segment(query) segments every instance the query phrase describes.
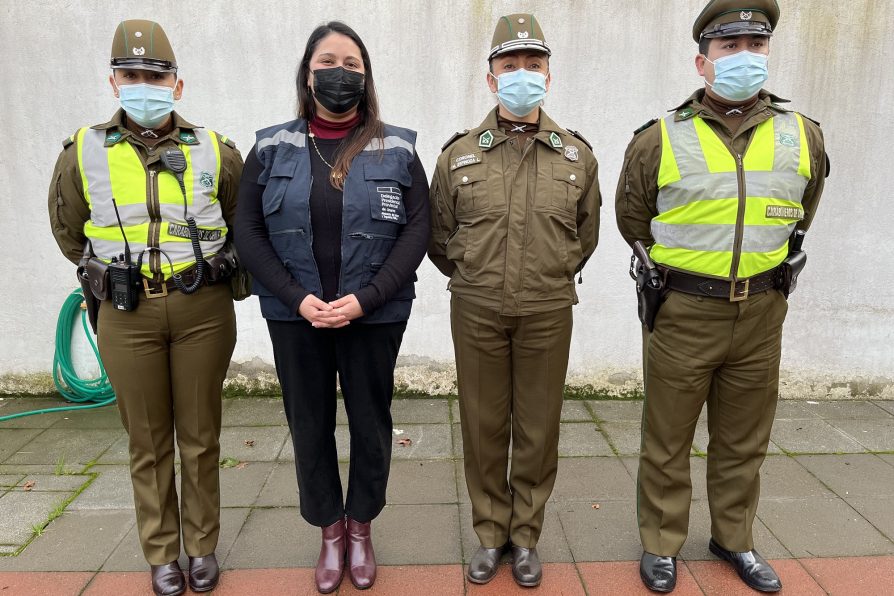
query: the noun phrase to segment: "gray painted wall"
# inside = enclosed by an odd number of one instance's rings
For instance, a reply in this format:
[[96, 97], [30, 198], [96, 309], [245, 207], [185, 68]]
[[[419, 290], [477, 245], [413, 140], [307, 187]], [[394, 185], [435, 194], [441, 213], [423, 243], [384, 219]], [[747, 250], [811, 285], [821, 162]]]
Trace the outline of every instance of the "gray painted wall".
[[[187, 118], [233, 137], [244, 154], [252, 147], [253, 130], [293, 118], [295, 66], [312, 27], [328, 19], [343, 19], [357, 29], [370, 49], [385, 120], [419, 130], [419, 153], [430, 174], [441, 144], [456, 130], [477, 125], [494, 102], [485, 85], [486, 55], [496, 17], [519, 10], [537, 13], [554, 53], [551, 63], [554, 83], [545, 108], [559, 124], [579, 130], [594, 144], [605, 201], [600, 245], [585, 271], [575, 318], [571, 379], [580, 383], [634, 378], [639, 371], [640, 341], [632, 284], [627, 275], [629, 251], [614, 227], [614, 192], [624, 151], [634, 128], [680, 103], [701, 84], [692, 63], [697, 49], [690, 36], [691, 23], [703, 6], [703, 0], [488, 1], [305, 1], [263, 0], [254, 2], [98, 1], [21, 2], [2, 0], [0, 7], [0, 128], [4, 141], [0, 147], [0, 266], [5, 282], [0, 287], [0, 374], [25, 375], [50, 371], [56, 318], [63, 299], [76, 286], [73, 268], [59, 253], [49, 232], [45, 194], [61, 140], [81, 126], [105, 121], [118, 107], [107, 84], [109, 40], [119, 19], [152, 18], [162, 23], [174, 43], [186, 88], [178, 109]], [[889, 239], [894, 210], [887, 182], [891, 169], [886, 151], [894, 139], [894, 77], [890, 76], [894, 49], [894, 4], [891, 0], [811, 1], [780, 0], [783, 16], [772, 44], [768, 89], [793, 100], [793, 107], [822, 123], [833, 167], [819, 214], [805, 243], [811, 261], [793, 298], [786, 327], [783, 365], [791, 391], [835, 390], [835, 383], [879, 381], [884, 394], [892, 392], [894, 245]], [[445, 279], [426, 261], [419, 270], [418, 298], [401, 353], [445, 363], [452, 358]], [[239, 339], [234, 360], [272, 360], [266, 329], [253, 298], [238, 305]]]

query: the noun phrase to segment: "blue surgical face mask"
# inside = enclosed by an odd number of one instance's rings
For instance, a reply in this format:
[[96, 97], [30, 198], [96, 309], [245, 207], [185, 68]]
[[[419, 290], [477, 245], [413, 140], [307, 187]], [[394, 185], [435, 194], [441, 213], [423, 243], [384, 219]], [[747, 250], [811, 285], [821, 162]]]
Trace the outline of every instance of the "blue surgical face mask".
[[742, 51], [737, 53], [719, 58], [715, 61], [707, 60], [714, 65], [715, 71], [714, 84], [708, 83], [717, 95], [729, 101], [745, 101], [758, 93], [768, 78], [768, 55], [746, 51]]
[[173, 88], [165, 86], [159, 86], [142, 83], [118, 86], [120, 104], [130, 118], [140, 125], [149, 128], [154, 128], [161, 124], [173, 110], [174, 105]]
[[496, 76], [498, 90], [496, 94], [500, 102], [509, 112], [518, 117], [523, 117], [527, 115], [540, 105], [546, 94], [546, 77], [542, 74], [522, 69]]

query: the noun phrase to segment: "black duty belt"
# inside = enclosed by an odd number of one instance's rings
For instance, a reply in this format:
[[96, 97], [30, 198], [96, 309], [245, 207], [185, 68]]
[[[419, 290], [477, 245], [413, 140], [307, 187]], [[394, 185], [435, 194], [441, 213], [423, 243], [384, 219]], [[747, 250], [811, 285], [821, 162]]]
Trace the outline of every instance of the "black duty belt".
[[[146, 297], [150, 299], [163, 297], [169, 294], [179, 290], [173, 277], [161, 282], [143, 277], [143, 286]], [[195, 281], [196, 271], [195, 265], [187, 270], [180, 272], [182, 286], [190, 286]], [[206, 269], [202, 286], [211, 285], [217, 282], [211, 280]]]
[[750, 294], [755, 294], [767, 291], [774, 288], [776, 284], [776, 268], [747, 279], [738, 280], [734, 282], [690, 274], [664, 268], [665, 284], [667, 288], [689, 294], [706, 296], [718, 298], [725, 298], [732, 302], [747, 300]]

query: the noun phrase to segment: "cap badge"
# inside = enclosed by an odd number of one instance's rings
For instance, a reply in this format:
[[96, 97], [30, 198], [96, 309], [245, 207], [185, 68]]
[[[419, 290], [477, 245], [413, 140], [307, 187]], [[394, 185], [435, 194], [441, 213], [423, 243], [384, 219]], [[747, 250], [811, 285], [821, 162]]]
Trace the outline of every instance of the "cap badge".
[[142, 32], [138, 31], [136, 32], [135, 32], [134, 36], [138, 38], [142, 37]]
[[529, 33], [526, 31], [522, 32], [520, 32], [517, 34], [518, 38], [523, 39], [525, 39], [529, 37]]
[[141, 56], [145, 54], [145, 48], [143, 47], [134, 47], [133, 50], [133, 54], [136, 56]]
[[479, 138], [479, 146], [483, 148], [490, 148], [492, 145], [494, 140], [494, 136], [491, 131], [488, 130], [481, 134]]
[[575, 162], [579, 160], [579, 151], [577, 147], [572, 145], [567, 145], [565, 149], [564, 155], [567, 160]]
[[555, 132], [551, 132], [549, 138], [550, 144], [555, 148], [562, 148], [563, 146], [562, 142], [559, 136]]
[[749, 21], [753, 19], [753, 15], [752, 11], [742, 11], [741, 13], [740, 11], [740, 16], [741, 20], [745, 21]]

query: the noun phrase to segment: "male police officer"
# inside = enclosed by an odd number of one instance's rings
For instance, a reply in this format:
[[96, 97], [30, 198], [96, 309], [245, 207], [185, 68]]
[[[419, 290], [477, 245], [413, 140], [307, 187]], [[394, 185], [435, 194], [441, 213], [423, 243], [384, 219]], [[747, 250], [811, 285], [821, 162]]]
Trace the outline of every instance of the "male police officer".
[[[476, 584], [492, 580], [507, 541], [512, 545], [513, 577], [522, 586], [537, 586], [543, 573], [536, 550], [547, 502], [556, 478], [560, 416], [572, 326], [571, 305], [577, 302], [573, 279], [597, 246], [600, 197], [597, 179], [597, 163], [587, 142], [579, 134], [560, 128], [539, 108], [551, 82], [548, 47], [538, 21], [531, 14], [515, 14], [499, 19], [488, 58], [487, 84], [500, 103], [476, 129], [455, 135], [443, 148], [431, 186], [432, 229], [429, 257], [450, 280], [452, 331], [455, 349], [466, 474], [474, 524], [481, 546], [471, 560], [467, 577]], [[512, 439], [512, 465], [507, 474], [510, 435]]]
[[[135, 261], [143, 264], [134, 277], [140, 281], [135, 311], [122, 302], [102, 301], [98, 317], [98, 344], [129, 439], [130, 463], [141, 546], [151, 569], [155, 594], [182, 594], [186, 585], [178, 563], [181, 529], [189, 564], [189, 586], [195, 591], [208, 591], [217, 584], [219, 572], [214, 553], [220, 531], [218, 466], [222, 384], [235, 343], [235, 319], [229, 283], [214, 284], [205, 260], [222, 251], [234, 215], [242, 160], [231, 140], [185, 122], [172, 108], [183, 92], [173, 51], [161, 26], [152, 21], [130, 20], [119, 24], [112, 43], [110, 85], [122, 108], [107, 123], [81, 129], [64, 141], [49, 193], [49, 212], [53, 233], [65, 257], [77, 264], [88, 240], [92, 254], [91, 285], [102, 289], [102, 267], [114, 260], [126, 266], [124, 233]], [[182, 151], [186, 163], [180, 181], [161, 158], [169, 150]], [[174, 428], [181, 458], [182, 506], [179, 510], [174, 480]]]
[[692, 33], [700, 48], [694, 65], [707, 84], [666, 117], [640, 129], [629, 146], [617, 190], [616, 213], [619, 229], [628, 243], [643, 242], [662, 275], [665, 294], [652, 331], [643, 327], [645, 397], [638, 488], [638, 518], [643, 548], [640, 570], [645, 586], [657, 591], [672, 591], [676, 579], [675, 558], [686, 539], [691, 492], [689, 453], [699, 413], [707, 400], [709, 433], [707, 482], [711, 519], [710, 552], [731, 563], [746, 584], [761, 591], [778, 591], [782, 584], [770, 565], [754, 550], [752, 527], [759, 497], [759, 470], [766, 453], [777, 400], [782, 326], [786, 312], [792, 267], [803, 261], [790, 241], [796, 229], [806, 231], [816, 211], [828, 167], [820, 128], [814, 121], [778, 105], [784, 101], [761, 89], [766, 79], [770, 37], [780, 16], [776, 0], [712, 0], [697, 18]]

